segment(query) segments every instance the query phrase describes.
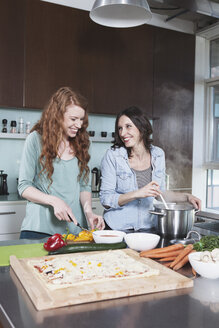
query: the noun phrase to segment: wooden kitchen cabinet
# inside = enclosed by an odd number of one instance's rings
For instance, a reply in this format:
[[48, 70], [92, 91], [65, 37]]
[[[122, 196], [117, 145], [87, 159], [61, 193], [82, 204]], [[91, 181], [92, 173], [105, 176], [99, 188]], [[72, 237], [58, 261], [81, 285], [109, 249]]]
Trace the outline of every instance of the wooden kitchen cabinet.
[[147, 25], [130, 29], [115, 29], [101, 26], [91, 21], [89, 17], [89, 12], [35, 0], [27, 0], [27, 8], [25, 36], [26, 41], [25, 52], [25, 108], [43, 108], [53, 92], [62, 86], [69, 86], [80, 91], [89, 100], [90, 113], [114, 114], [131, 105], [136, 105], [142, 107], [151, 117], [152, 111], [153, 73], [153, 27]]
[[153, 27], [145, 25], [139, 27], [123, 29], [117, 29], [105, 27], [95, 24], [90, 19], [87, 23], [87, 50], [92, 61], [93, 69], [93, 82], [94, 88], [92, 98], [92, 106], [91, 111], [95, 113], [116, 114], [120, 111], [130, 106], [135, 105], [141, 108], [151, 117], [152, 113], [153, 83]]
[[194, 90], [194, 73], [195, 51], [195, 36], [170, 30], [156, 28], [154, 58], [154, 85], [153, 108], [153, 116], [158, 119], [154, 119], [153, 126], [154, 132], [153, 134], [154, 144], [160, 146], [165, 152], [167, 173], [170, 177], [170, 189], [187, 189], [191, 188], [192, 180], [192, 161], [193, 139], [193, 112]]
[[0, 201], [0, 241], [5, 240], [19, 239], [21, 225], [25, 215], [26, 211], [26, 201], [22, 202], [19, 202], [19, 204], [14, 202], [4, 202], [2, 205]]
[[15, 107], [23, 107], [23, 93], [24, 71], [24, 0], [0, 0], [0, 73], [0, 106]]
[[87, 58], [87, 62], [84, 68], [82, 64], [86, 51], [86, 45], [81, 39], [83, 35], [85, 22], [88, 12], [70, 8], [65, 6], [56, 5], [36, 0], [27, 0], [27, 8], [25, 36], [26, 42], [26, 58], [25, 63], [26, 67], [25, 74], [25, 107], [30, 108], [43, 108], [50, 97], [60, 86], [68, 86], [80, 90], [81, 85], [84, 85], [84, 89], [88, 91], [86, 95], [90, 98], [90, 91], [92, 87], [91, 78], [88, 70], [89, 64], [89, 58]]

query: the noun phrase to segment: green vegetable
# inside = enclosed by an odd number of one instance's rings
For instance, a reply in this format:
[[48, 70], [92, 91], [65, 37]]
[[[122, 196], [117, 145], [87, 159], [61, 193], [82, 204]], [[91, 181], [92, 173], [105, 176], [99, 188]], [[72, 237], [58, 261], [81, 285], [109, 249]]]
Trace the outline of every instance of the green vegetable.
[[82, 252], [97, 251], [111, 250], [120, 249], [126, 248], [127, 246], [125, 242], [122, 242], [118, 243], [110, 243], [88, 244], [82, 243], [72, 244], [65, 246], [55, 251], [49, 252], [49, 255], [63, 254], [70, 253]]
[[200, 241], [193, 244], [193, 248], [197, 251], [211, 251], [216, 248], [219, 248], [219, 236], [211, 235], [209, 236], [203, 236], [200, 240]]

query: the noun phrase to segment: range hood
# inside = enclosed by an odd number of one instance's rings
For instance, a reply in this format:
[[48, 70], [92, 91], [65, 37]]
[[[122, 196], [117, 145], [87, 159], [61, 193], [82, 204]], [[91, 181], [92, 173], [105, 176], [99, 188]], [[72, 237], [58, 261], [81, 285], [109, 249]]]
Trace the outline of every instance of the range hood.
[[167, 16], [166, 21], [174, 20], [175, 18], [179, 18], [183, 20], [192, 21], [194, 24], [195, 33], [202, 29], [211, 26], [211, 25], [219, 22], [219, 0], [148, 0], [148, 3], [152, 12], [158, 14]]

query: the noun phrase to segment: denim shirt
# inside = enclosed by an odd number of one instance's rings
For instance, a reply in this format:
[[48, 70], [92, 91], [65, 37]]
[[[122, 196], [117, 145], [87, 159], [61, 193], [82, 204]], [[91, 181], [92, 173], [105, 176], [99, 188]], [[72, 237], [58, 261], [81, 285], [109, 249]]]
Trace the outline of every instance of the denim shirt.
[[[120, 195], [132, 191], [137, 190], [138, 188], [135, 172], [129, 166], [127, 150], [123, 147], [114, 149], [108, 149], [102, 160], [101, 165], [101, 177], [100, 200], [102, 205], [110, 208], [104, 210], [104, 219], [111, 229], [123, 230], [132, 229], [136, 230], [145, 229], [150, 229], [156, 226], [157, 223], [154, 215], [149, 214], [149, 210], [153, 209], [153, 203], [154, 197], [139, 198], [128, 203], [122, 206], [119, 206], [118, 201]], [[159, 147], [151, 146], [152, 180], [157, 182], [159, 185], [161, 190], [165, 190], [165, 155], [163, 150]]]

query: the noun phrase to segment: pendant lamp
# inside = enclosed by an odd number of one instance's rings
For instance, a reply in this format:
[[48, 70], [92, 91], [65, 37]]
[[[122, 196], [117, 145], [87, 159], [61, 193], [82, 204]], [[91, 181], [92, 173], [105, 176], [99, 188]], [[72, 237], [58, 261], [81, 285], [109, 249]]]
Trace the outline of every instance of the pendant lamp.
[[124, 28], [138, 26], [144, 24], [153, 17], [149, 6], [146, 0], [96, 0], [90, 12], [90, 17], [94, 22], [105, 26], [119, 28]]

